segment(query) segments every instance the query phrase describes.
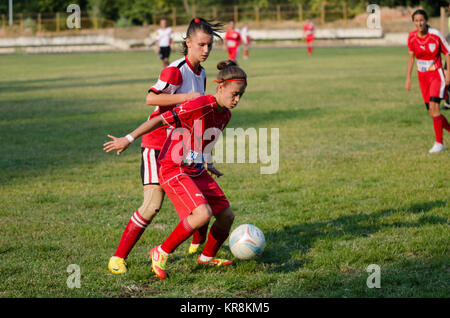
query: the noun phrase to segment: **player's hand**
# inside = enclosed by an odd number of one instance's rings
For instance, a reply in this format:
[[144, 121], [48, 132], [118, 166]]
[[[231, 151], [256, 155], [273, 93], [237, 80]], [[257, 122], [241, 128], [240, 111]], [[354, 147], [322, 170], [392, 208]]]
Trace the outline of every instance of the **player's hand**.
[[447, 76], [445, 79], [445, 85], [448, 86], [450, 85], [450, 76]]
[[210, 172], [212, 177], [215, 178], [217, 177], [218, 178], [224, 175], [223, 174], [223, 173], [218, 170], [214, 167], [207, 167], [207, 171]]
[[193, 92], [187, 93], [186, 96], [186, 100], [194, 99], [195, 98], [199, 97], [202, 95], [198, 92], [194, 91]]
[[127, 149], [130, 144], [129, 140], [125, 137], [118, 138], [111, 135], [106, 135], [109, 137], [114, 140], [104, 143], [103, 147], [104, 146], [103, 150], [106, 152], [110, 152], [116, 150], [117, 150], [117, 155], [119, 155], [124, 151]]
[[405, 87], [407, 91], [410, 91], [411, 87], [411, 79], [409, 78], [407, 78], [405, 83]]

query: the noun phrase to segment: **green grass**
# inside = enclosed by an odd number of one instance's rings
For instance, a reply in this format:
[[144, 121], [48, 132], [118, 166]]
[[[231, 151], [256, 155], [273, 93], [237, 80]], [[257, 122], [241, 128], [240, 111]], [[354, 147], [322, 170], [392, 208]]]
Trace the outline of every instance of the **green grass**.
[[[247, 90], [228, 127], [280, 128], [280, 167], [277, 174], [261, 176], [259, 164], [218, 164], [225, 176], [218, 181], [229, 199], [236, 216], [235, 225], [253, 223], [263, 230], [268, 245], [260, 260], [236, 261], [232, 267], [217, 270], [196, 265], [195, 257], [186, 255], [188, 242], [184, 242], [169, 261], [170, 280], [160, 281], [152, 273], [146, 256], [150, 248], [163, 241], [178, 222], [178, 218], [168, 198], [160, 214], [146, 231], [128, 258], [129, 272], [123, 276], [114, 276], [106, 270], [107, 261], [115, 250], [125, 225], [143, 198], [139, 172], [140, 158], [139, 141], [120, 157], [101, 152], [107, 134], [124, 135], [143, 121], [151, 110], [144, 102], [147, 89], [155, 82], [161, 65], [152, 52], [51, 55], [26, 55], [4, 56], [0, 58], [0, 190], [0, 297], [449, 297], [449, 219], [450, 159], [448, 151], [432, 156], [426, 153], [434, 141], [432, 123], [424, 108], [416, 80], [410, 93], [403, 89], [407, 55], [404, 48], [342, 48], [338, 49], [317, 49], [310, 58], [304, 49], [253, 49], [249, 60], [240, 62], [249, 75]], [[217, 49], [205, 65], [208, 76], [208, 94], [214, 91], [215, 65], [225, 54]], [[381, 268], [381, 289], [369, 289], [366, 285], [368, 264], [378, 264]], [[66, 284], [69, 264], [78, 264], [81, 269], [81, 289], [69, 289]], [[226, 242], [218, 255], [232, 258]]]

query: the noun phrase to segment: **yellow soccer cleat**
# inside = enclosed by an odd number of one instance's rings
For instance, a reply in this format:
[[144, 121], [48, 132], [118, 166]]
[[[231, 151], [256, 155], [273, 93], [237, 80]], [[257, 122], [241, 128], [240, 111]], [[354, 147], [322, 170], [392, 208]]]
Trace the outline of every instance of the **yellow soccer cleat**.
[[214, 266], [219, 267], [228, 266], [232, 264], [232, 261], [224, 259], [214, 258], [211, 259], [206, 261], [201, 259], [201, 254], [198, 258], [198, 263], [201, 264]]
[[124, 259], [119, 257], [114, 256], [110, 258], [108, 265], [108, 269], [114, 274], [123, 274], [127, 272], [127, 270], [126, 263]]
[[166, 265], [167, 260], [168, 258], [168, 254], [162, 253], [158, 250], [159, 246], [155, 246], [150, 252], [149, 255], [152, 261], [152, 269], [155, 274], [158, 278], [163, 279], [167, 278]]
[[189, 255], [197, 253], [198, 250], [200, 246], [200, 244], [192, 244], [191, 242], [188, 253]]

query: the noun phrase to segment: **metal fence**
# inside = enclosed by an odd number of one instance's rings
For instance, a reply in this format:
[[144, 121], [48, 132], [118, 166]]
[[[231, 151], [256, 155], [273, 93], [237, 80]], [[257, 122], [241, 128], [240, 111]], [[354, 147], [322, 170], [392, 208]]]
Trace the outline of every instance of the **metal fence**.
[[[160, 19], [166, 18], [171, 26], [186, 25], [194, 17], [199, 16], [208, 19], [226, 22], [232, 20], [238, 22], [251, 21], [257, 24], [264, 21], [269, 21], [273, 23], [278, 23], [284, 21], [295, 21], [300, 22], [307, 18], [313, 19], [316, 23], [320, 24], [341, 19], [345, 25], [348, 18], [352, 18], [356, 13], [348, 9], [345, 2], [340, 6], [329, 6], [324, 2], [320, 8], [315, 10], [305, 7], [300, 4], [293, 4], [258, 6], [248, 5], [191, 7], [188, 13], [183, 7], [176, 7], [165, 9], [159, 9], [151, 15], [150, 21], [143, 21], [144, 25], [149, 24], [157, 25]], [[13, 25], [8, 25], [8, 16], [4, 14], [1, 17], [1, 30], [0, 35], [6, 36], [23, 35], [37, 35], [58, 32], [75, 32], [78, 30], [70, 30], [67, 26], [66, 21], [70, 13], [62, 12], [55, 13], [45, 13], [15, 14], [13, 18]], [[92, 30], [108, 28], [114, 28], [117, 22], [86, 14], [88, 13], [82, 12], [81, 17], [81, 29], [88, 29]]]
[[174, 26], [182, 24], [187, 24], [194, 16], [200, 16], [206, 19], [212, 19], [222, 21], [234, 20], [235, 22], [252, 21], [257, 23], [261, 21], [271, 21], [275, 22], [288, 21], [302, 21], [307, 18], [313, 19], [322, 24], [340, 19], [346, 23], [347, 19], [353, 17], [355, 13], [349, 10], [345, 2], [338, 6], [327, 5], [325, 1], [319, 9], [313, 10], [300, 4], [267, 5], [262, 7], [258, 6], [248, 5], [194, 7], [190, 7], [190, 12], [186, 12], [185, 8], [172, 8], [156, 12], [152, 17], [151, 24], [156, 24], [161, 18], [165, 18]]

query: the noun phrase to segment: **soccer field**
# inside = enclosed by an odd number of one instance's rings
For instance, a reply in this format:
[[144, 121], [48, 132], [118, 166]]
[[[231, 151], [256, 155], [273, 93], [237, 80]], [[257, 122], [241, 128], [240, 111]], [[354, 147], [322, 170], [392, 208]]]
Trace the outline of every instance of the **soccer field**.
[[[433, 125], [422, 102], [415, 73], [411, 93], [404, 90], [407, 58], [407, 48], [318, 48], [311, 57], [302, 49], [251, 49], [250, 59], [239, 61], [248, 74], [248, 88], [228, 127], [240, 128], [279, 128], [279, 171], [274, 174], [260, 174], [260, 163], [216, 164], [225, 175], [217, 181], [228, 197], [236, 217], [233, 228], [246, 223], [257, 225], [266, 235], [266, 248], [261, 258], [249, 261], [234, 260], [226, 242], [218, 255], [235, 261], [232, 267], [218, 269], [198, 266], [195, 256], [187, 256], [188, 240], [177, 249], [168, 264], [169, 279], [160, 281], [152, 272], [147, 256], [150, 249], [164, 240], [180, 220], [167, 197], [160, 212], [128, 257], [129, 273], [116, 277], [107, 270], [108, 259], [114, 252], [126, 224], [143, 199], [140, 172], [140, 143], [136, 142], [120, 157], [102, 152], [107, 133], [120, 137], [142, 123], [153, 108], [145, 105], [146, 90], [155, 83], [160, 71], [160, 63], [153, 52], [44, 55], [13, 55], [0, 57], [0, 137], [2, 148], [0, 159], [0, 297], [449, 297], [450, 151], [429, 156], [428, 151], [434, 141]], [[207, 93], [215, 92], [216, 63], [226, 57], [225, 51], [215, 49], [204, 66], [208, 75]], [[77, 264], [81, 271], [80, 288], [68, 288], [69, 264]], [[380, 288], [369, 288], [367, 283], [370, 273], [365, 270], [372, 263], [380, 267]], [[450, 135], [444, 131], [444, 142], [450, 140]]]

